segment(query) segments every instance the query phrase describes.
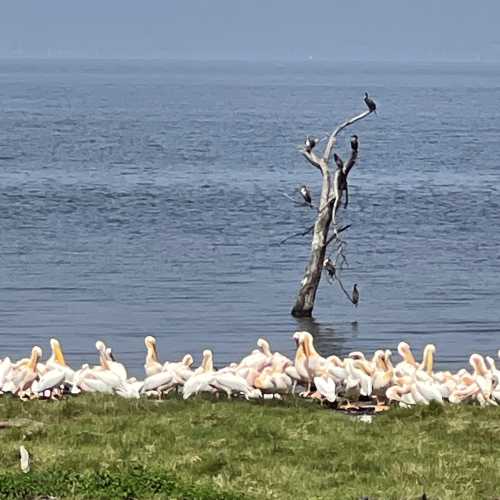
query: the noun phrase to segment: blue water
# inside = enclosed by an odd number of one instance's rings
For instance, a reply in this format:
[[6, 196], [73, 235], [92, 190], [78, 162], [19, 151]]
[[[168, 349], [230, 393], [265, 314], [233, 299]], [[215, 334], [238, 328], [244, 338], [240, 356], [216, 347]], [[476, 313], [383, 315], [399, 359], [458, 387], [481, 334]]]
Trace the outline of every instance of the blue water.
[[[500, 346], [500, 203], [500, 67], [484, 65], [394, 65], [312, 63], [292, 64], [83, 61], [10, 61], [0, 61], [0, 356], [24, 357], [35, 342], [47, 349], [49, 336], [59, 337], [72, 364], [95, 360], [94, 341], [103, 338], [133, 371], [140, 374], [144, 356], [143, 336], [157, 335], [162, 358], [174, 359], [190, 351], [198, 361], [203, 348], [213, 348], [218, 366], [239, 358], [252, 349], [258, 336], [267, 336], [274, 348], [291, 355], [294, 347], [290, 337], [296, 329], [310, 329], [324, 354], [394, 347], [403, 339], [419, 350], [426, 342], [436, 343], [440, 366], [457, 367], [466, 363], [469, 352], [495, 352]], [[337, 287], [322, 281], [313, 321], [296, 321], [289, 314], [308, 255], [310, 239], [304, 236], [279, 247], [278, 241], [312, 223], [313, 211], [293, 205], [281, 192], [291, 195], [300, 184], [307, 183], [316, 197], [320, 188], [320, 176], [296, 150], [306, 134], [324, 135], [343, 119], [364, 109], [362, 94], [368, 89], [379, 105], [379, 113], [359, 123], [339, 139], [339, 151], [346, 156], [349, 133], [356, 132], [360, 138], [360, 160], [350, 176], [350, 206], [340, 217], [353, 226], [346, 234], [349, 268], [343, 273], [346, 286], [359, 285], [362, 300], [356, 310]]]

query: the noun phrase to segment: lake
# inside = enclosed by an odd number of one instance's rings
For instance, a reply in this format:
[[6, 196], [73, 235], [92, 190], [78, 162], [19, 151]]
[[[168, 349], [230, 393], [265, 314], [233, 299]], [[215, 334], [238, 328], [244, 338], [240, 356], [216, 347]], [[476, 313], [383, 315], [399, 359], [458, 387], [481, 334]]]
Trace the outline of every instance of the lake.
[[[281, 63], [53, 60], [2, 60], [0, 66], [0, 356], [25, 357], [34, 343], [47, 350], [50, 336], [59, 337], [71, 363], [96, 362], [95, 340], [103, 339], [134, 374], [142, 374], [145, 335], [156, 335], [162, 359], [174, 360], [189, 351], [198, 363], [204, 347], [214, 349], [216, 366], [237, 360], [254, 348], [258, 336], [268, 337], [273, 348], [290, 355], [294, 352], [293, 332], [300, 328], [313, 332], [320, 352], [344, 355], [353, 350], [395, 349], [398, 342], [406, 339], [418, 353], [427, 342], [436, 344], [438, 365], [455, 369], [466, 364], [470, 352], [495, 353], [500, 346], [500, 67], [484, 64]], [[366, 89], [376, 100], [379, 110], [340, 136], [337, 151], [346, 157], [350, 133], [360, 136], [360, 159], [350, 176], [350, 206], [339, 217], [353, 226], [345, 233], [349, 266], [342, 277], [347, 288], [358, 283], [361, 299], [355, 309], [337, 287], [321, 281], [314, 320], [296, 320], [289, 315], [309, 253], [310, 236], [299, 237], [279, 246], [281, 239], [312, 224], [314, 211], [294, 205], [283, 193], [293, 196], [298, 186], [308, 184], [317, 200], [321, 183], [320, 175], [297, 152], [307, 134], [323, 137], [342, 120], [365, 109], [362, 97]]]

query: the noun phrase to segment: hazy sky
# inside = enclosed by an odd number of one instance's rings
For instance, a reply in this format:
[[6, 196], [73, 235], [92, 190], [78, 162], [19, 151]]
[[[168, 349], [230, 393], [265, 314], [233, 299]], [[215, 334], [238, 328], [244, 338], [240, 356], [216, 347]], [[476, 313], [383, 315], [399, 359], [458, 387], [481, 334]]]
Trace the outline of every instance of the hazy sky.
[[500, 60], [500, 0], [378, 0], [312, 0], [134, 0], [3, 0], [0, 4], [0, 57], [89, 57], [205, 59], [303, 59], [312, 56], [316, 59], [351, 60]]

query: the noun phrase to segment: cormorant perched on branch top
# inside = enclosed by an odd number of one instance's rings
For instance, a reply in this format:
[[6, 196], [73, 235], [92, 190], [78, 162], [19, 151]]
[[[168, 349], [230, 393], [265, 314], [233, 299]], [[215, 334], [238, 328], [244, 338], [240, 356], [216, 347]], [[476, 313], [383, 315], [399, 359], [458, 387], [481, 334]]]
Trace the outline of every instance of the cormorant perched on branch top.
[[302, 184], [299, 191], [306, 203], [310, 204], [312, 203], [312, 199], [311, 194], [307, 186], [303, 185]]
[[350, 140], [351, 147], [353, 151], [357, 151], [358, 149], [359, 142], [358, 141], [358, 136], [356, 135], [352, 135], [351, 138], [351, 142]]
[[364, 101], [370, 111], [372, 112], [376, 111], [376, 103], [369, 97], [367, 92], [365, 92], [365, 94]]
[[307, 136], [305, 142], [305, 149], [307, 152], [311, 152], [314, 147], [316, 146], [319, 141], [313, 137]]

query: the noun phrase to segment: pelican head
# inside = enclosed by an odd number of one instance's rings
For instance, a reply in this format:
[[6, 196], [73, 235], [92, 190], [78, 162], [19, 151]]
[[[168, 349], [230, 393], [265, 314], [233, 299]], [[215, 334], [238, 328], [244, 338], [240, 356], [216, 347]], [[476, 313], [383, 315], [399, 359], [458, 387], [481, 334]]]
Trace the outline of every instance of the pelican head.
[[496, 364], [494, 359], [489, 356], [487, 356], [486, 359], [486, 361], [490, 367], [491, 372], [492, 371], [496, 371]]
[[364, 353], [363, 353], [359, 351], [355, 351], [348, 354], [348, 357], [355, 360], [361, 360], [365, 361], [366, 359]]
[[405, 342], [400, 342], [398, 345], [398, 352], [403, 359], [408, 363], [414, 366], [417, 364], [413, 355], [410, 348], [409, 344]]
[[298, 345], [303, 347], [304, 352], [307, 357], [318, 354], [315, 349], [313, 341], [313, 337], [310, 333], [306, 331], [296, 332], [293, 337], [297, 339], [296, 335], [298, 334]]
[[344, 367], [344, 363], [339, 357], [335, 355], [332, 355], [327, 358], [326, 359], [335, 366], [343, 368]]
[[107, 363], [107, 359], [106, 346], [102, 341], [98, 340], [95, 345], [97, 350], [99, 353], [99, 359], [101, 367], [105, 369], [108, 369], [109, 367]]
[[388, 369], [392, 369], [393, 368], [392, 361], [391, 362], [392, 351], [388, 349], [387, 348], [384, 352], [384, 362]]
[[29, 368], [33, 371], [36, 371], [36, 367], [38, 363], [42, 356], [42, 349], [38, 346], [33, 346], [31, 356], [28, 364]]
[[188, 367], [191, 367], [194, 361], [192, 356], [191, 354], [187, 354], [183, 357], [182, 362], [183, 364]]
[[427, 372], [428, 375], [432, 375], [433, 371], [433, 369], [434, 355], [436, 351], [436, 347], [432, 344], [427, 344], [424, 349], [423, 355], [423, 359], [421, 367], [423, 369]]
[[204, 350], [203, 353], [202, 367], [204, 372], [214, 371], [213, 370], [213, 355], [211, 350]]
[[385, 370], [389, 369], [388, 368], [385, 362], [385, 352], [382, 350], [378, 350], [374, 353], [372, 361], [377, 369]]
[[474, 369], [475, 373], [475, 375], [480, 375], [485, 376], [488, 372], [483, 356], [475, 353], [470, 356], [469, 362], [470, 364]]
[[298, 332], [298, 331], [294, 333], [292, 338], [293, 338], [296, 344], [297, 349], [301, 343], [301, 332]]
[[257, 341], [257, 345], [262, 351], [265, 355], [269, 356], [273, 355], [271, 353], [270, 346], [269, 342], [263, 338], [259, 338]]
[[152, 361], [157, 362], [159, 361], [159, 358], [157, 349], [156, 338], [152, 336], [146, 336], [144, 340], [145, 345], [147, 350], [147, 357], [152, 359]]
[[52, 351], [52, 355], [56, 363], [63, 366], [66, 366], [66, 364], [60, 343], [57, 339], [53, 338], [50, 339], [50, 344]]
[[98, 352], [103, 353], [105, 353], [106, 347], [105, 343], [103, 341], [99, 340], [97, 342], [96, 340], [95, 346]]

